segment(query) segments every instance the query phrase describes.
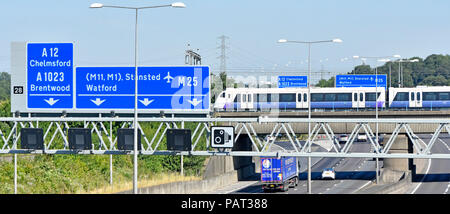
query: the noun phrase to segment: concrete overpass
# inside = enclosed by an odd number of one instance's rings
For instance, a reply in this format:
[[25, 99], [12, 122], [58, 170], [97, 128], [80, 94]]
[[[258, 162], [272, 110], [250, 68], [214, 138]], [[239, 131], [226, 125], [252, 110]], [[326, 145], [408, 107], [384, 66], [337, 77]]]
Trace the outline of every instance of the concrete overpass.
[[[358, 123], [328, 123], [335, 134], [350, 134]], [[425, 124], [409, 124], [412, 130], [416, 134], [429, 134], [434, 133], [439, 126], [439, 124]], [[271, 134], [274, 128], [274, 124], [253, 123], [249, 123], [254, 129], [257, 134]], [[392, 134], [397, 124], [393, 123], [379, 123], [378, 128], [380, 134]], [[297, 134], [308, 134], [308, 123], [289, 123], [292, 127], [293, 131]], [[239, 128], [236, 123], [226, 123], [223, 125], [231, 125], [238, 128], [234, 129], [237, 134], [239, 132]], [[376, 123], [370, 123], [368, 124], [374, 133], [376, 129]], [[406, 129], [402, 128], [398, 134], [406, 134]], [[325, 134], [324, 130], [320, 128], [319, 134]], [[317, 123], [311, 123], [311, 128], [312, 130]], [[281, 129], [280, 133], [285, 134], [285, 130]], [[362, 129], [359, 133], [363, 133]], [[443, 119], [441, 118], [435, 118], [438, 119]]]
[[[228, 118], [236, 118], [257, 117], [264, 116], [284, 118], [308, 118], [308, 111], [276, 111], [274, 110], [269, 112], [260, 111], [238, 112], [215, 112], [214, 115], [215, 117]], [[450, 118], [450, 110], [434, 111], [404, 111], [378, 110], [379, 118], [445, 118]], [[312, 118], [375, 118], [375, 111], [374, 110], [370, 111], [343, 111], [311, 112]]]

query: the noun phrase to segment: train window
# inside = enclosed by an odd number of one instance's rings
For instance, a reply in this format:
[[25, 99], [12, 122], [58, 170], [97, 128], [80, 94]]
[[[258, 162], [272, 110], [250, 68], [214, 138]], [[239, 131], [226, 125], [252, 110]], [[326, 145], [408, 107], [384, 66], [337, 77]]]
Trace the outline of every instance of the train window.
[[351, 93], [339, 93], [338, 92], [336, 101], [343, 102], [350, 102], [353, 100], [351, 99], [352, 97]]
[[394, 101], [408, 101], [408, 92], [398, 92], [394, 98], [393, 102]]
[[325, 94], [324, 99], [324, 101], [330, 102], [334, 102], [336, 99], [336, 94], [332, 93], [327, 93], [329, 94]]
[[308, 97], [306, 93], [304, 94], [303, 95], [303, 101], [306, 102], [307, 102], [307, 98], [308, 100], [307, 96]]
[[269, 97], [271, 97], [267, 99], [270, 99], [270, 102], [279, 102], [279, 94], [269, 94], [268, 98]]
[[239, 94], [237, 94], [234, 101], [236, 103], [240, 103], [241, 101], [241, 95]]
[[361, 103], [364, 99], [363, 100], [364, 96], [363, 98], [363, 93], [361, 93], [359, 94], [360, 98], [359, 100]]
[[302, 94], [298, 94], [297, 96], [297, 100], [298, 102], [302, 102]]
[[311, 102], [322, 102], [323, 100], [323, 94], [321, 93], [314, 93], [312, 94], [311, 95]]
[[222, 92], [220, 95], [220, 97], [225, 98], [225, 92]]
[[287, 94], [280, 94], [280, 102], [295, 102], [295, 95], [294, 93], [291, 93]]
[[247, 95], [244, 94], [243, 97], [243, 102], [247, 102]]
[[257, 94], [257, 102], [269, 102], [268, 99], [268, 98], [267, 94]]
[[422, 100], [421, 99], [421, 98], [420, 94], [421, 96], [420, 92], [417, 92], [416, 95], [418, 101]]
[[[365, 93], [366, 99], [366, 101], [376, 101], [375, 94], [374, 92], [369, 92], [371, 93]], [[381, 93], [379, 92], [376, 94], [378, 95], [377, 98], [379, 98]]]
[[272, 102], [271, 95], [269, 94], [265, 94], [266, 98], [266, 100], [268, 103]]
[[231, 94], [228, 94], [228, 98], [231, 98]]
[[249, 94], [248, 97], [248, 101], [251, 102], [252, 102], [252, 94]]
[[353, 99], [356, 103], [357, 99], [357, 93], [354, 93], [354, 99]]
[[414, 94], [412, 91], [410, 94], [410, 100], [413, 101], [415, 100]]
[[424, 92], [423, 95], [423, 100], [426, 101], [432, 101], [437, 100], [438, 97], [436, 92]]
[[449, 93], [445, 92], [439, 92], [439, 100], [449, 100], [450, 96], [449, 98]]

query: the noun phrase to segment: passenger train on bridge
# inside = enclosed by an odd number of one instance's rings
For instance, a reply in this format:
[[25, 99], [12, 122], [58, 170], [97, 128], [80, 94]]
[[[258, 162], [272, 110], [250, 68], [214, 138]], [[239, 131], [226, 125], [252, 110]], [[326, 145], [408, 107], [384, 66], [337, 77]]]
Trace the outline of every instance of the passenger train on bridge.
[[[311, 88], [311, 109], [316, 110], [362, 110], [375, 109], [377, 104], [380, 110], [411, 110], [416, 109], [437, 110], [445, 108], [450, 108], [450, 86], [419, 86], [415, 88], [389, 88], [387, 92], [384, 87], [328, 88]], [[308, 88], [228, 88], [217, 97], [214, 106], [215, 111], [262, 111], [275, 109], [282, 110], [297, 110], [308, 109]]]

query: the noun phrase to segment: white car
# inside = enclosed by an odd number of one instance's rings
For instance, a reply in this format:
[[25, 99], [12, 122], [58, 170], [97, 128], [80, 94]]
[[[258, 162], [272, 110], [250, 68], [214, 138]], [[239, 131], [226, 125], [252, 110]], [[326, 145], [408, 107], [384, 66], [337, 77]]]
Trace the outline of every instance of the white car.
[[348, 135], [346, 134], [341, 134], [338, 138], [339, 143], [346, 143], [348, 140]]
[[335, 170], [332, 168], [325, 168], [322, 172], [322, 179], [333, 179], [334, 181], [335, 177]]
[[367, 141], [367, 135], [364, 133], [359, 133], [357, 137], [357, 141], [363, 142], [364, 140], [364, 142]]

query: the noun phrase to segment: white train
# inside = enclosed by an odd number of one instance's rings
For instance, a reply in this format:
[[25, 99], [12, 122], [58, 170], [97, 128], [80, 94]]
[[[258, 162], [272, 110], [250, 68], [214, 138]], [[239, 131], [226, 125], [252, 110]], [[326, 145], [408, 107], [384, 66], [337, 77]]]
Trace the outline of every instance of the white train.
[[[238, 111], [255, 111], [271, 109], [287, 110], [300, 109], [308, 109], [308, 88], [229, 88], [222, 92], [216, 99], [214, 106], [216, 111], [225, 111], [229, 110]], [[372, 87], [362, 87], [358, 88], [311, 88], [311, 109], [328, 109], [332, 110], [345, 109], [359, 109], [376, 108], [375, 103], [380, 108], [386, 108], [386, 93], [385, 88], [380, 87], [376, 88]], [[378, 92], [377, 98], [374, 94]]]

